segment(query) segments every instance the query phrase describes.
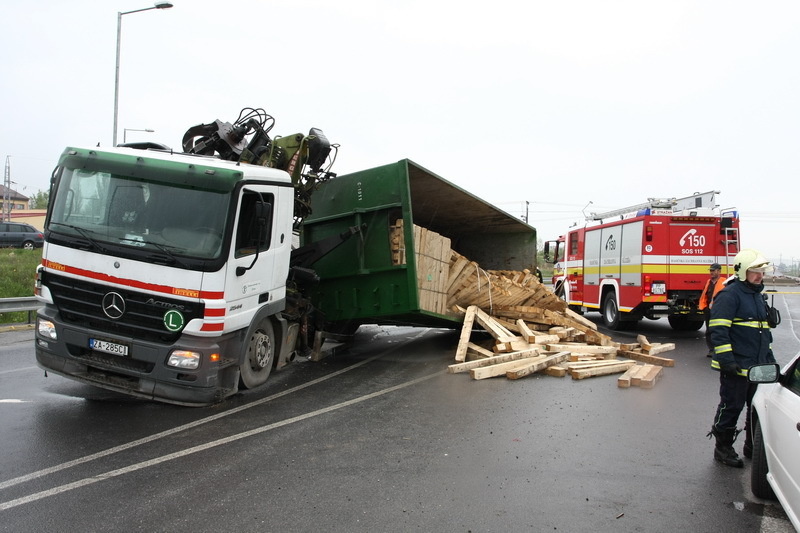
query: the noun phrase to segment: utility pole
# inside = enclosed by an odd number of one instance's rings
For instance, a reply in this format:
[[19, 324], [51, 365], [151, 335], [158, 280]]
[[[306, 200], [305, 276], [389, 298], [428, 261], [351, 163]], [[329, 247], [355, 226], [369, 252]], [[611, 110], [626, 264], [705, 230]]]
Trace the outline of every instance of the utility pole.
[[5, 163], [4, 184], [3, 207], [2, 220], [6, 221], [10, 221], [10, 214], [11, 200], [10, 196], [11, 186], [10, 161], [10, 157], [7, 154]]

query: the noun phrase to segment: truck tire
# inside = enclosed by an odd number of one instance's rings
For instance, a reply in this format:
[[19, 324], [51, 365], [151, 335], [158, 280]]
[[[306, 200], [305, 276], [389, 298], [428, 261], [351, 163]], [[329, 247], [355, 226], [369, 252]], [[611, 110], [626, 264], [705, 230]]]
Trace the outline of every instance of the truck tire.
[[753, 454], [751, 472], [751, 489], [754, 495], [763, 499], [773, 500], [777, 497], [767, 479], [768, 468], [762, 431], [759, 420], [753, 416]]
[[264, 384], [267, 380], [275, 362], [275, 338], [273, 326], [269, 319], [264, 319], [252, 333], [248, 342], [244, 360], [240, 366], [240, 387], [246, 389], [251, 389]]
[[617, 330], [620, 326], [621, 318], [616, 296], [614, 292], [610, 291], [604, 296], [602, 307], [602, 318], [605, 326], [612, 330]]

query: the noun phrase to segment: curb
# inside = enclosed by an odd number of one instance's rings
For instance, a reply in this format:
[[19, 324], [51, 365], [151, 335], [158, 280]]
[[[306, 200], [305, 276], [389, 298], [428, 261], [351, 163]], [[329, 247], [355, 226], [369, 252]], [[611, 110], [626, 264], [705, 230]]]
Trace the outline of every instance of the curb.
[[17, 331], [30, 330], [34, 329], [35, 325], [33, 324], [17, 324], [13, 325], [0, 325], [0, 332]]

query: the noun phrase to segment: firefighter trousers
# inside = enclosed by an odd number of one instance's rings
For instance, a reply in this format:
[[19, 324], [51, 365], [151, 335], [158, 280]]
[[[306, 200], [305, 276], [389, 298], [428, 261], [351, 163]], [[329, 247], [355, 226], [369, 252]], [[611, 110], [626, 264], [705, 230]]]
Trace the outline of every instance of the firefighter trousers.
[[714, 427], [721, 430], [736, 428], [741, 412], [746, 406], [745, 421], [745, 431], [749, 431], [750, 413], [750, 406], [757, 387], [756, 384], [751, 384], [746, 377], [720, 372], [720, 400], [714, 420]]

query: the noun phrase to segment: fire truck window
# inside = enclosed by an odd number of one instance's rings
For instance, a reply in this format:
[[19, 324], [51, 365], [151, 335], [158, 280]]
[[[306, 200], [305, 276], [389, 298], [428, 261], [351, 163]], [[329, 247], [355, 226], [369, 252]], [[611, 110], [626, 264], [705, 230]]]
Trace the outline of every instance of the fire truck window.
[[256, 206], [259, 200], [274, 206], [274, 197], [270, 194], [260, 194], [250, 191], [243, 191], [236, 239], [235, 256], [239, 257], [255, 253], [257, 248], [261, 251], [269, 249], [272, 230], [272, 210], [269, 214], [263, 225], [258, 219]]
[[578, 237], [577, 233], [574, 233], [570, 235], [570, 243], [569, 247], [570, 251], [570, 255], [574, 255], [578, 253]]

